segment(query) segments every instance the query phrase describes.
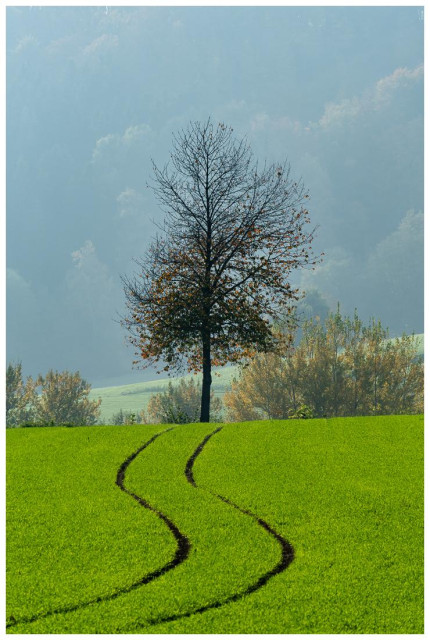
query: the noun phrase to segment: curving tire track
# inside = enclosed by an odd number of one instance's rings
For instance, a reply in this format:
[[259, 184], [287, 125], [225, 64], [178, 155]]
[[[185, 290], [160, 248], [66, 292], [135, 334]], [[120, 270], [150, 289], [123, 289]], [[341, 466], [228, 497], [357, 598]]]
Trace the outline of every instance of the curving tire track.
[[[152, 619], [133, 628], [145, 628], [145, 627], [178, 620], [190, 617], [196, 614], [203, 613], [209, 610], [219, 608], [225, 605], [239, 600], [251, 594], [261, 588], [273, 577], [285, 571], [294, 559], [294, 550], [291, 544], [280, 534], [264, 520], [248, 510], [240, 507], [227, 498], [213, 492], [208, 489], [204, 489], [220, 500], [253, 519], [270, 535], [275, 538], [281, 549], [281, 557], [278, 563], [271, 569], [261, 576], [253, 583], [245, 589], [237, 592], [223, 599], [218, 600], [198, 608], [179, 614]], [[212, 436], [221, 431], [222, 427], [219, 427], [211, 433], [207, 435], [199, 445], [186, 463], [185, 472], [186, 477], [189, 483], [196, 488], [199, 488], [194, 479], [193, 472], [194, 462]], [[132, 627], [127, 627], [128, 632]]]
[[153, 512], [165, 523], [172, 533], [177, 543], [177, 548], [174, 557], [167, 563], [160, 568], [146, 574], [137, 581], [126, 587], [121, 588], [110, 594], [105, 596], [99, 596], [89, 601], [80, 603], [51, 610], [42, 614], [17, 620], [12, 616], [6, 624], [6, 629], [20, 624], [31, 623], [57, 614], [73, 612], [101, 602], [105, 602], [113, 600], [122, 595], [130, 592], [152, 581], [178, 566], [187, 559], [191, 546], [189, 540], [167, 516], [157, 509], [149, 504], [145, 499], [129, 490], [124, 483], [126, 470], [134, 459], [155, 440], [161, 435], [173, 429], [173, 426], [156, 434], [140, 447], [123, 462], [118, 470], [116, 478], [116, 484], [121, 490], [129, 495], [145, 508]]

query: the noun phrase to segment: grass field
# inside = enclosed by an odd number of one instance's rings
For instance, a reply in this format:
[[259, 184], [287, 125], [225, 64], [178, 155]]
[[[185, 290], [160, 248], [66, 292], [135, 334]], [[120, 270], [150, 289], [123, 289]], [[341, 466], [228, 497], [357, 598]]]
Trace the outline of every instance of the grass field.
[[[100, 421], [106, 425], [113, 415], [121, 410], [137, 413], [146, 408], [152, 394], [166, 391], [169, 381], [174, 383], [181, 378], [165, 378], [156, 380], [126, 385], [94, 388], [90, 391], [89, 398], [92, 399], [102, 398], [101, 408]], [[215, 396], [222, 398], [224, 394], [230, 387], [232, 378], [238, 375], [238, 366], [229, 366], [221, 368], [215, 368], [213, 378], [212, 389]], [[417, 352], [419, 356], [424, 356], [424, 334], [417, 334], [418, 344], [418, 348]], [[198, 377], [191, 375], [183, 376], [186, 380], [193, 377], [200, 380], [202, 376]]]
[[335, 419], [273, 421], [219, 425], [140, 425], [113, 427], [11, 429], [7, 431], [7, 611], [8, 633], [158, 633], [423, 633], [423, 416], [391, 416]]

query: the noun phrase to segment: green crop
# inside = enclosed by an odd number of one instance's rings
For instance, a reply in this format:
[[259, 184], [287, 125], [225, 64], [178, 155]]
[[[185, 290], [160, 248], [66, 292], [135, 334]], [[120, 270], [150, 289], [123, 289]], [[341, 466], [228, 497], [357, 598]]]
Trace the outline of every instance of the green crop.
[[[8, 430], [7, 613], [10, 633], [423, 633], [423, 421], [422, 416], [273, 421], [220, 425], [194, 424], [175, 427], [149, 426], [25, 429]], [[127, 493], [120, 490], [120, 475]]]

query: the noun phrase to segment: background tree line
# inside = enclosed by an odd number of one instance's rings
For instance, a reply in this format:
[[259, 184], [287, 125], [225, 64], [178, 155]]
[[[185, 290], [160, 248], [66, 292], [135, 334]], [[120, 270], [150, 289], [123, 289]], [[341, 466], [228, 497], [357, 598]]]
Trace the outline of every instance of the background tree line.
[[[300, 322], [295, 335], [284, 341], [287, 346], [283, 355], [271, 353], [260, 354], [244, 362], [237, 378], [233, 380], [231, 390], [224, 395], [223, 402], [215, 396], [212, 400], [213, 411], [212, 420], [242, 421], [251, 420], [393, 414], [410, 414], [423, 412], [423, 358], [418, 355], [418, 338], [406, 335], [389, 340], [389, 329], [383, 328], [380, 321], [371, 319], [366, 326], [355, 311], [354, 317], [342, 316], [339, 309], [334, 313], [324, 310], [324, 320], [317, 316]], [[199, 422], [201, 385], [192, 379], [169, 385], [166, 391], [152, 395], [146, 410], [142, 410], [135, 418], [135, 422], [154, 423], [176, 423]], [[122, 412], [113, 416], [114, 424], [130, 424], [130, 415]]]
[[283, 355], [268, 353], [258, 355], [242, 368], [239, 377], [232, 382], [232, 389], [224, 397], [228, 420], [239, 421], [263, 418], [282, 419], [292, 417], [319, 417], [419, 413], [423, 412], [423, 361], [417, 354], [417, 337], [406, 335], [390, 340], [388, 329], [383, 328], [379, 320], [372, 319], [364, 326], [356, 311], [353, 318], [341, 315], [339, 309], [334, 313], [329, 313], [323, 324], [317, 317], [303, 322], [301, 340], [294, 346], [289, 346]]
[[[423, 371], [423, 358], [418, 355], [418, 338], [406, 335], [390, 340], [388, 329], [383, 328], [379, 320], [371, 319], [366, 326], [355, 311], [354, 317], [342, 316], [339, 309], [334, 313], [328, 313], [322, 322], [318, 316], [303, 321], [295, 336], [283, 341], [286, 346], [283, 354], [263, 353], [245, 361], [223, 401], [212, 393], [212, 420], [242, 421], [261, 419], [282, 419], [293, 418], [422, 413], [424, 404]], [[99, 421], [101, 400], [91, 401], [87, 398], [91, 386], [76, 373], [49, 371], [45, 377], [23, 380], [21, 364], [9, 364], [6, 374], [6, 426], [93, 425]], [[110, 417], [109, 424], [158, 423], [186, 423], [199, 421], [201, 404], [201, 384], [194, 379], [169, 383], [166, 391], [152, 395], [145, 410], [136, 413], [121, 410]], [[286, 326], [290, 332], [291, 321]]]

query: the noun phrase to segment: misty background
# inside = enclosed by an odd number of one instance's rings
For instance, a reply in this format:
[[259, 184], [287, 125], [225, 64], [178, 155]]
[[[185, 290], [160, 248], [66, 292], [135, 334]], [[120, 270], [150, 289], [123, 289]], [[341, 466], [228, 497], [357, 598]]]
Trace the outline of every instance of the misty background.
[[319, 226], [314, 250], [326, 252], [324, 261], [316, 270], [296, 273], [296, 283], [306, 290], [316, 291], [333, 310], [340, 301], [342, 312], [352, 314], [356, 306], [363, 321], [374, 315], [395, 335], [423, 331], [423, 10], [416, 7], [41, 7], [7, 7], [7, 361], [22, 361], [24, 374], [35, 376], [50, 369], [77, 371], [95, 387], [155, 378], [154, 370], [132, 370], [133, 350], [126, 345], [126, 332], [116, 321], [126, 310], [120, 275], [135, 272], [133, 257], [139, 257], [156, 232], [155, 222], [162, 214], [147, 184], [151, 174], [151, 157], [161, 166], [170, 158], [172, 134], [194, 120], [214, 119], [232, 126], [238, 138], [246, 135], [257, 159], [275, 162], [288, 156], [294, 177], [301, 177], [310, 194], [309, 208], [313, 224]]

